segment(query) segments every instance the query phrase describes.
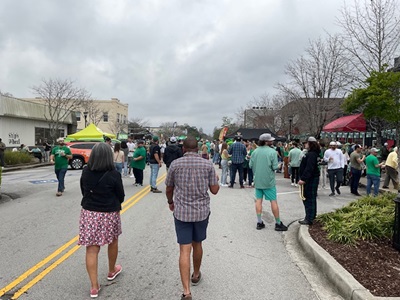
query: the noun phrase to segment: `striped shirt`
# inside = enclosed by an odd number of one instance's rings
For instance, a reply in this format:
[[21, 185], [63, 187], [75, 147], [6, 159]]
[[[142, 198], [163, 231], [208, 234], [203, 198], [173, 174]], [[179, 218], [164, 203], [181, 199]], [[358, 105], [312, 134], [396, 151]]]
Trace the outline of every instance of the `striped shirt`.
[[170, 165], [165, 183], [169, 187], [174, 187], [174, 217], [183, 222], [197, 222], [205, 220], [210, 213], [210, 197], [208, 193], [209, 186], [216, 185], [218, 184], [215, 170], [212, 162], [204, 159], [197, 153], [186, 152], [183, 157], [175, 160]]

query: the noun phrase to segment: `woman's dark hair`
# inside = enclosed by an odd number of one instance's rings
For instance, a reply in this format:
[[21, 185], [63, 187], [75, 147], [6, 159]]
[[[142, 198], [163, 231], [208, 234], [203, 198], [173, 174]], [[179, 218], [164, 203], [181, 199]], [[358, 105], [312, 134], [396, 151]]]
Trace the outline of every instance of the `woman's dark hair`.
[[121, 149], [121, 143], [117, 142], [116, 144], [115, 142], [114, 148], [114, 152], [119, 152]]
[[128, 148], [127, 143], [126, 141], [121, 141], [121, 149], [125, 149]]
[[111, 150], [109, 145], [105, 143], [97, 143], [93, 148], [91, 152], [87, 166], [91, 171], [108, 171], [115, 170], [115, 168], [113, 158], [113, 154]]
[[320, 147], [318, 143], [319, 142], [309, 141], [308, 143], [309, 147], [308, 151], [314, 151], [318, 153], [320, 152]]

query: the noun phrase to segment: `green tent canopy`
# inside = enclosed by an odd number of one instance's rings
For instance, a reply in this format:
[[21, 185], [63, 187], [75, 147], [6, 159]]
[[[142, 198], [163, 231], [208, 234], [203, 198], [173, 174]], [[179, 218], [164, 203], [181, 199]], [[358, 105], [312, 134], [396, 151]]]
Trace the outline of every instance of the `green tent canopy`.
[[67, 135], [66, 139], [64, 140], [73, 141], [86, 141], [90, 140], [101, 139], [98, 141], [103, 141], [103, 137], [106, 136], [111, 138], [112, 139], [116, 139], [116, 135], [104, 132], [93, 124], [89, 124], [88, 126], [80, 131], [73, 134]]

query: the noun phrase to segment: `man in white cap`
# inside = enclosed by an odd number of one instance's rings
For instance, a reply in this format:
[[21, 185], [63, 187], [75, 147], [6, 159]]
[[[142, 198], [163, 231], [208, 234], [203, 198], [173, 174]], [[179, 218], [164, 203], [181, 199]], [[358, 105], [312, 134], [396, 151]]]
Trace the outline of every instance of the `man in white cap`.
[[275, 176], [275, 172], [278, 168], [278, 161], [277, 152], [271, 147], [275, 139], [268, 133], [264, 133], [259, 138], [259, 147], [252, 153], [249, 164], [250, 168], [252, 168], [254, 175], [255, 199], [255, 205], [257, 217], [257, 224], [256, 229], [259, 230], [266, 227], [262, 219], [262, 203], [263, 199], [270, 201], [271, 209], [276, 221], [275, 228], [276, 231], [286, 231], [287, 227], [280, 221], [279, 209], [277, 201], [277, 196]]
[[55, 165], [55, 173], [58, 180], [58, 187], [57, 191], [56, 196], [61, 196], [65, 189], [64, 180], [68, 167], [68, 162], [72, 157], [71, 149], [64, 144], [64, 138], [57, 139], [58, 146], [56, 146], [52, 149], [50, 157], [50, 162]]
[[164, 152], [163, 159], [164, 162], [166, 166], [167, 170], [172, 162], [174, 160], [183, 156], [182, 150], [177, 144], [177, 138], [173, 136], [173, 137], [170, 138], [170, 143], [166, 148]]
[[[340, 190], [340, 186], [343, 181], [344, 156], [341, 150], [337, 149], [337, 144], [334, 140], [329, 144], [331, 149], [326, 150], [324, 154], [324, 161], [328, 163], [327, 169], [330, 183], [331, 193], [329, 196], [334, 196], [336, 191], [339, 195], [341, 194]], [[336, 182], [336, 188], [335, 185], [335, 180]]]
[[380, 150], [380, 159], [381, 163], [382, 161], [386, 161], [387, 158], [389, 154], [388, 146], [388, 142], [387, 144], [386, 141]]

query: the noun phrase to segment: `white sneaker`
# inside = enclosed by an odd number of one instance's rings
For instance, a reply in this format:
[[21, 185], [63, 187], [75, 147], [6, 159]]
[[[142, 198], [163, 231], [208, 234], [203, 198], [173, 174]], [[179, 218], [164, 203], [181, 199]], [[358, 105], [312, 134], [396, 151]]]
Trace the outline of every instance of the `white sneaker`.
[[291, 183], [291, 186], [295, 186], [295, 184], [293, 183]]
[[221, 187], [227, 187], [229, 185], [227, 184], [220, 184]]
[[298, 187], [298, 184], [294, 184], [295, 187]]
[[133, 178], [134, 178], [134, 175], [132, 175], [128, 177]]

